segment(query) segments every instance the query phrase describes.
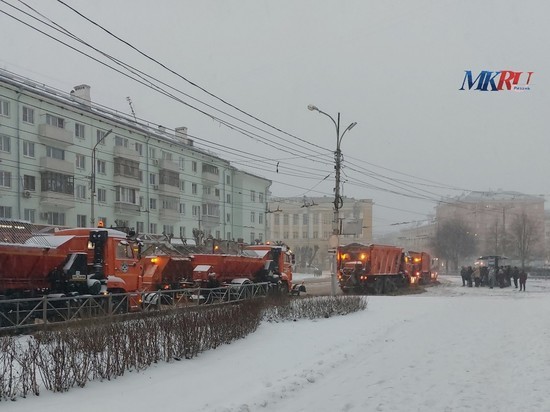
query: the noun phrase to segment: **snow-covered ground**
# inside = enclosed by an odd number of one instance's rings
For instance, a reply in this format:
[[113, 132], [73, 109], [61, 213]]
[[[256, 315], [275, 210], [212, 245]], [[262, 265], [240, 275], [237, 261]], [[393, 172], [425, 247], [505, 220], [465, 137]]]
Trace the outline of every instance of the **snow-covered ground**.
[[262, 325], [257, 332], [242, 340], [202, 354], [196, 359], [160, 364], [140, 373], [130, 373], [111, 382], [93, 382], [83, 389], [76, 388], [62, 395], [43, 392], [41, 396], [0, 404], [1, 411], [24, 411], [57, 412], [61, 410], [88, 411], [240, 411], [550, 411], [550, 361], [550, 281], [527, 279], [527, 293], [513, 288], [497, 289], [462, 287], [459, 277], [442, 277], [440, 286], [428, 288], [428, 292], [420, 295], [393, 297], [369, 296], [367, 310], [346, 316], [328, 319]]

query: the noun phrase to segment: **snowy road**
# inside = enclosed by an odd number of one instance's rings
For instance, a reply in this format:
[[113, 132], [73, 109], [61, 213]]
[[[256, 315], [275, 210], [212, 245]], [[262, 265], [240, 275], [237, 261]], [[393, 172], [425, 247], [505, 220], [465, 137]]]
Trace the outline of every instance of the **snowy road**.
[[395, 297], [369, 297], [367, 311], [338, 318], [262, 325], [258, 331], [245, 339], [204, 354], [196, 359], [159, 365], [144, 372], [132, 373], [111, 382], [95, 382], [83, 389], [75, 389], [65, 394], [44, 393], [38, 398], [31, 398], [1, 405], [2, 411], [25, 411], [38, 409], [42, 412], [64, 410], [97, 411], [99, 405], [103, 411], [138, 411], [165, 410], [217, 412], [226, 411], [540, 411], [550, 411], [550, 399], [547, 394], [550, 383], [550, 281], [528, 279], [526, 293], [512, 289], [464, 288], [458, 284], [459, 278], [441, 277], [442, 285], [430, 288], [426, 294]]

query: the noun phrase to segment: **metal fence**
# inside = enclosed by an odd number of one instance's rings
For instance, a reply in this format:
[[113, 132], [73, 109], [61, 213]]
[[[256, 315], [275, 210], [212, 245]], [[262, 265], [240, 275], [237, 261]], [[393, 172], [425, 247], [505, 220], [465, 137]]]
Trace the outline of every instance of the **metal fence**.
[[270, 289], [270, 283], [252, 283], [248, 284], [229, 285], [217, 288], [188, 288], [176, 290], [162, 290], [151, 292], [138, 292], [118, 294], [65, 296], [59, 295], [46, 295], [40, 298], [22, 299], [6, 299], [0, 300], [0, 331], [16, 331], [46, 324], [76, 321], [100, 317], [105, 317], [133, 313], [188, 307], [204, 304], [227, 304], [258, 297], [266, 297]]

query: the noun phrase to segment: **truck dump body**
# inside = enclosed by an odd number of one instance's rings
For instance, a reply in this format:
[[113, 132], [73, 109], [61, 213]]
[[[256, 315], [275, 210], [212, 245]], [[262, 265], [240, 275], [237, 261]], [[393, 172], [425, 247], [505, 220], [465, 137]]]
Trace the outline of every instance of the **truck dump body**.
[[340, 287], [345, 293], [350, 292], [366, 293], [370, 292], [377, 293], [384, 293], [385, 289], [396, 287], [407, 283], [404, 267], [403, 253], [402, 249], [394, 246], [382, 245], [353, 243], [338, 248], [338, 279]]

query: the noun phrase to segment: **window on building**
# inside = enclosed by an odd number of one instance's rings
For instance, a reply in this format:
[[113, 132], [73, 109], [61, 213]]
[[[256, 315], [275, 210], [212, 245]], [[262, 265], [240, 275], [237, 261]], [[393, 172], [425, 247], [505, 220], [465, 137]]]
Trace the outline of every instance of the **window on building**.
[[265, 202], [264, 201], [264, 194], [260, 192], [258, 194], [258, 201], [261, 203]]
[[263, 243], [263, 233], [260, 232], [258, 235], [258, 240], [261, 242], [259, 243]]
[[196, 161], [192, 161], [192, 170], [195, 174], [196, 173], [198, 169], [197, 164], [197, 162]]
[[289, 216], [288, 214], [284, 214], [283, 217], [283, 225], [288, 225], [289, 223]]
[[155, 223], [150, 223], [149, 229], [149, 233], [154, 234], [158, 233], [157, 232], [157, 224]]
[[226, 194], [226, 203], [230, 204], [231, 202], [231, 196], [230, 194]]
[[302, 233], [302, 237], [303, 239], [307, 239], [308, 238], [308, 234], [307, 231], [303, 231]]
[[280, 215], [278, 214], [274, 214], [274, 225], [280, 225]]
[[75, 165], [77, 169], [85, 169], [85, 156], [81, 154], [76, 154], [76, 156]]
[[297, 214], [293, 214], [293, 220], [292, 218], [293, 225], [297, 225], [299, 222], [299, 215]]
[[0, 116], [10, 117], [10, 102], [6, 100], [2, 99], [0, 99]]
[[59, 212], [48, 212], [48, 218], [47, 220], [48, 224], [53, 225], [65, 225], [65, 213]]
[[181, 170], [185, 170], [185, 158], [180, 156], [179, 159], [179, 169]]
[[198, 187], [196, 183], [192, 183], [192, 194], [196, 195], [198, 190], [197, 189]]
[[250, 212], [250, 221], [251, 223], [255, 223], [255, 212]]
[[63, 118], [49, 114], [46, 114], [46, 123], [49, 125], [59, 128], [64, 129], [65, 125], [65, 121]]
[[100, 130], [96, 130], [96, 144], [102, 145], [106, 145], [105, 138], [107, 132]]
[[231, 232], [227, 232], [226, 234], [226, 238], [227, 240], [231, 240], [232, 239], [231, 236]]
[[85, 215], [77, 215], [77, 227], [87, 227], [87, 216]]
[[129, 139], [127, 138], [116, 135], [115, 136], [115, 146], [127, 148], [129, 147]]
[[27, 141], [23, 141], [23, 155], [26, 157], [34, 158], [35, 156], [35, 144], [32, 142]]
[[102, 174], [105, 175], [106, 173], [106, 161], [96, 159], [96, 173]]
[[163, 160], [172, 161], [173, 157], [171, 152], [165, 151], [163, 150], [161, 153], [162, 158]]
[[34, 209], [24, 209], [24, 219], [31, 222], [31, 223], [35, 223], [36, 219], [36, 210]]
[[192, 208], [192, 216], [195, 217], [200, 217], [200, 211], [201, 207], [197, 205], [193, 205]]
[[53, 192], [66, 194], [70, 195], [74, 195], [74, 176], [70, 175], [66, 175], [61, 173], [49, 172], [41, 172], [41, 191], [49, 191]]
[[24, 190], [35, 191], [36, 189], [36, 181], [35, 176], [28, 175], [24, 175], [23, 178], [23, 182]]
[[289, 233], [288, 231], [284, 231], [283, 234], [283, 239], [289, 239]]
[[85, 139], [85, 124], [75, 123], [75, 137], [81, 139]]
[[186, 204], [184, 203], [180, 203], [179, 206], [179, 213], [183, 215], [185, 215], [186, 211]]
[[46, 146], [46, 156], [52, 158], [60, 160], [65, 160], [65, 151], [62, 149], [50, 146]]
[[219, 198], [220, 196], [220, 189], [217, 189], [216, 187], [215, 192], [215, 196]]
[[136, 224], [136, 232], [139, 234], [143, 234], [144, 232], [144, 222], [140, 221], [137, 221]]
[[174, 234], [174, 226], [172, 225], [163, 225], [163, 234], [166, 236], [173, 236]]
[[149, 184], [154, 185], [158, 184], [157, 183], [156, 174], [154, 173], [150, 173], [149, 176]]
[[319, 213], [313, 213], [313, 224], [317, 225], [318, 223], [319, 225]]
[[135, 151], [141, 156], [143, 156], [143, 144], [141, 143], [135, 142], [134, 145]]
[[150, 198], [149, 201], [149, 209], [152, 210], [156, 210], [157, 208], [157, 199], [155, 198]]
[[0, 151], [10, 153], [11, 149], [11, 140], [9, 136], [5, 135], [0, 135]]
[[230, 223], [231, 219], [231, 216], [228, 212], [226, 215], [226, 223]]
[[22, 111], [22, 121], [26, 123], [33, 124], [34, 124], [34, 109], [26, 106], [23, 106]]
[[12, 218], [12, 207], [10, 206], [0, 206], [0, 218]]
[[228, 185], [232, 184], [230, 183], [231, 181], [230, 175], [226, 175], [226, 184]]
[[179, 230], [179, 234], [181, 238], [185, 239], [186, 237], [186, 227], [182, 226], [180, 226]]
[[253, 202], [257, 201], [256, 200], [256, 191], [252, 190], [250, 192], [250, 200]]
[[180, 191], [185, 192], [185, 182], [184, 180], [180, 180], [179, 184], [180, 190]]
[[121, 157], [116, 157], [113, 164], [114, 168], [114, 176], [123, 176], [134, 179], [139, 180], [140, 176], [139, 163], [140, 162]]
[[98, 202], [105, 203], [106, 201], [106, 189], [97, 189], [97, 198]]
[[219, 175], [219, 168], [216, 166], [211, 164], [205, 163], [203, 163], [202, 166], [202, 172], [205, 173], [210, 173], [216, 175], [216, 176]]
[[79, 199], [86, 199], [86, 186], [84, 185], [76, 185], [76, 197]]
[[258, 222], [259, 224], [263, 224], [264, 223], [263, 219], [264, 221], [264, 215], [263, 213], [259, 213], [258, 216]]
[[255, 236], [255, 232], [251, 232], [250, 235], [250, 244], [254, 244], [256, 243], [255, 240], [256, 239]]
[[210, 195], [211, 193], [212, 188], [209, 186], [204, 185], [203, 188], [203, 195]]
[[318, 231], [313, 231], [313, 238], [316, 239], [318, 238]]
[[156, 149], [153, 147], [149, 147], [149, 158], [152, 159], [156, 159]]
[[298, 231], [293, 231], [293, 235], [292, 233], [293, 239], [298, 239]]
[[120, 186], [115, 186], [115, 201], [118, 202], [137, 205], [137, 189]]

